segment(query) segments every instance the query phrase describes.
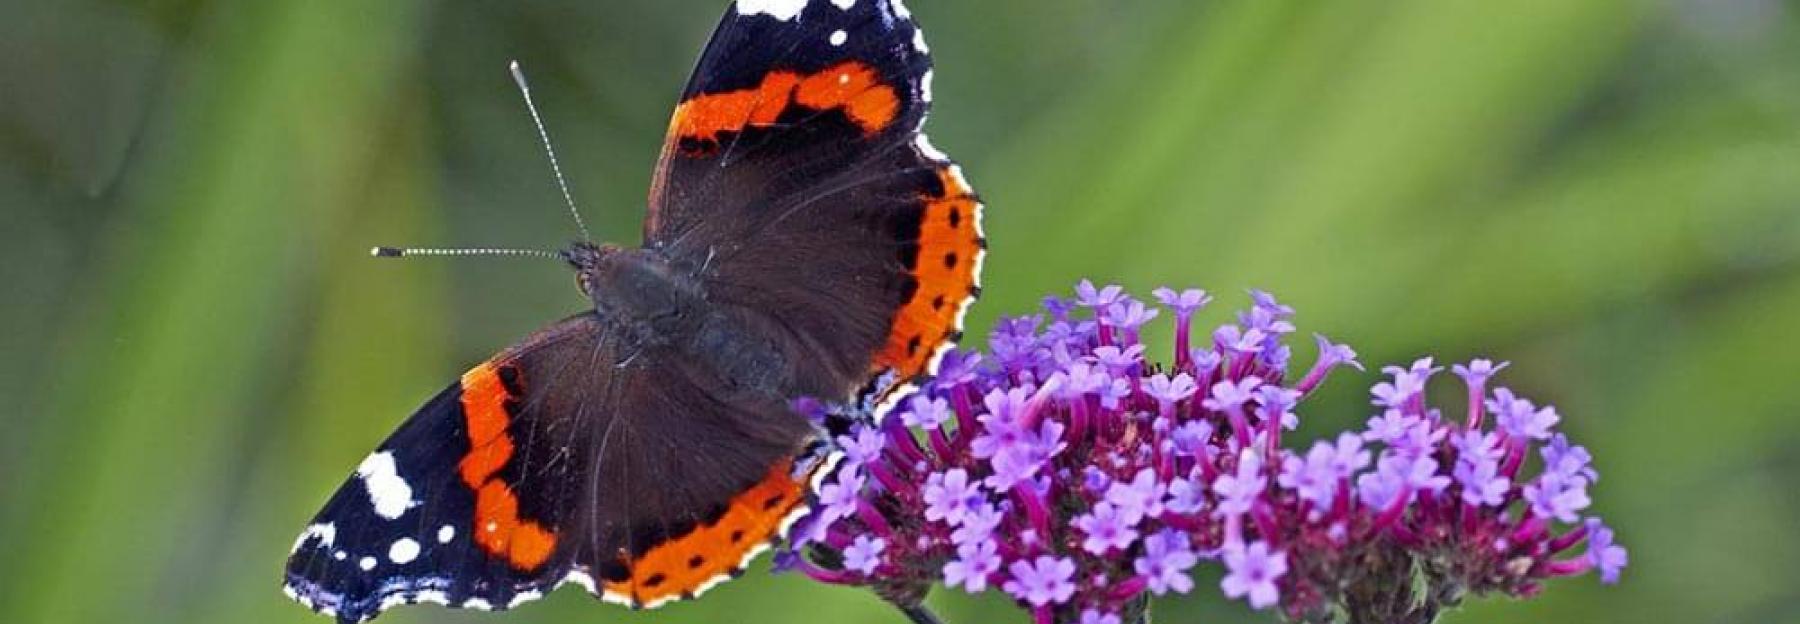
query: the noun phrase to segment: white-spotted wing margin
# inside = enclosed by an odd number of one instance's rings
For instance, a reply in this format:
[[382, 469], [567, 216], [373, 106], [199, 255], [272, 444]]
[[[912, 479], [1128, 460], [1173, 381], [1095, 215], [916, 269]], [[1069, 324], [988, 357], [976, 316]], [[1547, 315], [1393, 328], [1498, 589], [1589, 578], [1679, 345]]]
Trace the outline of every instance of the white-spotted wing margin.
[[798, 506], [781, 519], [776, 532], [767, 540], [752, 547], [728, 572], [716, 575], [703, 582], [687, 595], [667, 596], [639, 604], [631, 596], [603, 589], [585, 569], [572, 569], [557, 585], [574, 584], [582, 586], [590, 594], [605, 602], [622, 605], [636, 609], [654, 609], [675, 601], [697, 598], [711, 589], [743, 573], [754, 560], [774, 546], [787, 539], [794, 524], [812, 511], [816, 493], [826, 477], [834, 470], [844, 456], [830, 442], [822, 442], [802, 455], [796, 466], [796, 475], [805, 473], [808, 486], [806, 503]]
[[758, 14], [768, 15], [781, 21], [790, 21], [799, 16], [808, 4], [808, 0], [739, 0], [736, 4], [737, 14], [746, 16]]
[[[928, 111], [918, 122], [917, 133], [911, 147], [919, 156], [938, 165], [947, 166], [952, 176], [961, 187], [973, 194], [973, 187], [967, 183], [960, 168], [947, 155], [932, 144], [923, 128], [930, 115]], [[879, 425], [900, 400], [910, 395], [918, 387], [911, 380], [885, 391], [871, 410], [874, 422]], [[957, 345], [954, 340], [946, 340], [935, 348], [927, 363], [922, 379], [935, 376], [945, 355]], [[963, 298], [957, 305], [952, 331], [959, 332], [964, 328], [967, 311], [979, 295], [972, 294]], [[984, 244], [977, 252], [974, 259], [973, 286], [975, 294], [981, 290], [981, 272], [987, 251]], [[972, 223], [979, 240], [986, 241], [982, 221], [987, 207], [976, 199]], [[929, 70], [921, 77], [918, 96], [928, 105], [932, 100], [933, 70]], [[929, 47], [925, 40], [923, 29], [914, 23], [913, 49], [922, 54], [929, 54]], [[902, 0], [890, 0], [891, 9], [902, 20], [911, 21], [911, 14]]]

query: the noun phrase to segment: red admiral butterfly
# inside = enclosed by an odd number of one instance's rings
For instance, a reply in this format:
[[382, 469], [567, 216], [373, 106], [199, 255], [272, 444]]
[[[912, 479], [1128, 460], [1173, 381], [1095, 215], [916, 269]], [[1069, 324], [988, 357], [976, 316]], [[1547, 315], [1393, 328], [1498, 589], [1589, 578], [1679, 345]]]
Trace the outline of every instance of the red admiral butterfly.
[[739, 0], [719, 23], [674, 113], [652, 182], [642, 248], [578, 243], [563, 253], [594, 307], [538, 332], [469, 371], [423, 406], [362, 463], [295, 542], [286, 570], [286, 591], [304, 605], [345, 622], [362, 622], [397, 604], [427, 602], [477, 609], [509, 609], [570, 581], [609, 601], [645, 608], [696, 595], [739, 571], [807, 509], [813, 479], [828, 469], [829, 441], [789, 404], [802, 395], [878, 405], [933, 368], [937, 358], [959, 335], [962, 313], [975, 296], [984, 242], [979, 226], [981, 207], [956, 167], [920, 133], [930, 101], [931, 62], [920, 34], [900, 0]]

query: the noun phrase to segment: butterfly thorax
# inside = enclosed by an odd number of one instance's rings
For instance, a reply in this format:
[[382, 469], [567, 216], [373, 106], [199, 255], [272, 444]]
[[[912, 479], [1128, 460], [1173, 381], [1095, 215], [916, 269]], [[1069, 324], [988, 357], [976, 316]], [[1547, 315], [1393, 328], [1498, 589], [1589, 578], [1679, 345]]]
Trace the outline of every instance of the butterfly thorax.
[[706, 315], [705, 297], [697, 280], [674, 267], [655, 252], [639, 249], [627, 249], [612, 245], [596, 246], [579, 242], [564, 255], [576, 269], [578, 284], [592, 301], [598, 314], [613, 327], [621, 328], [645, 346], [663, 346], [693, 333]]
[[591, 300], [599, 317], [625, 340], [627, 357], [648, 350], [674, 350], [677, 356], [709, 369], [732, 388], [785, 399], [792, 393], [789, 359], [767, 335], [766, 328], [741, 310], [709, 301], [703, 282], [694, 270], [681, 266], [655, 250], [578, 243], [564, 254], [576, 269], [578, 285]]

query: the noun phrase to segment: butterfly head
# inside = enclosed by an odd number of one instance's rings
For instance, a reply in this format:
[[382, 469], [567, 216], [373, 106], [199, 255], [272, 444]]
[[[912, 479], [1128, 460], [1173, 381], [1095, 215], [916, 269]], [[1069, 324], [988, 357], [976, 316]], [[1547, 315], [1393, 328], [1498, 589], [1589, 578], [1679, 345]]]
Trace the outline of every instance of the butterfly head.
[[558, 253], [576, 273], [577, 286], [586, 295], [592, 297], [595, 292], [596, 283], [594, 279], [602, 264], [606, 259], [623, 251], [621, 247], [610, 244], [596, 244], [579, 240], [568, 248]]
[[704, 315], [705, 301], [698, 281], [689, 273], [677, 270], [661, 255], [651, 250], [623, 248], [615, 245], [577, 242], [562, 254], [577, 273], [577, 284], [602, 316], [628, 327], [635, 327], [644, 339], [655, 341], [687, 335]]

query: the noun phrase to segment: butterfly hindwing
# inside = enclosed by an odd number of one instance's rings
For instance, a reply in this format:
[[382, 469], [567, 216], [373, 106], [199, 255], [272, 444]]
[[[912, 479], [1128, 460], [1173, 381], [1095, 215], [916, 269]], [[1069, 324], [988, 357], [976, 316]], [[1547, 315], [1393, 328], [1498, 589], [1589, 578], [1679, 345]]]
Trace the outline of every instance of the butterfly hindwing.
[[[564, 579], [575, 554], [568, 528], [577, 473], [528, 455], [541, 445], [521, 443], [555, 427], [528, 420], [518, 360], [535, 360], [599, 338], [590, 316], [557, 324], [473, 369], [425, 404], [370, 455], [322, 509], [295, 544], [287, 566], [287, 590], [302, 603], [347, 622], [365, 621], [394, 604], [430, 602], [475, 609], [504, 609], [539, 596]], [[531, 488], [515, 488], [513, 483], [530, 483]]]
[[664, 349], [646, 348], [609, 331], [594, 313], [569, 318], [477, 366], [426, 404], [357, 469], [298, 539], [288, 565], [287, 590], [303, 603], [347, 622], [363, 621], [398, 603], [431, 602], [466, 608], [504, 609], [541, 596], [561, 583], [576, 582], [606, 600], [643, 608], [698, 593], [734, 573], [805, 508], [811, 477], [822, 468], [811, 425], [777, 401], [735, 394], [707, 372]]
[[297, 539], [287, 565], [285, 590], [301, 603], [344, 622], [361, 622], [398, 603], [429, 602], [478, 609], [506, 608], [545, 591], [558, 580], [547, 560], [521, 570], [504, 557], [492, 557], [474, 542], [478, 492], [462, 483], [457, 466], [469, 453], [465, 415], [460, 404], [461, 387], [454, 384], [422, 407], [405, 425], [365, 459]]

